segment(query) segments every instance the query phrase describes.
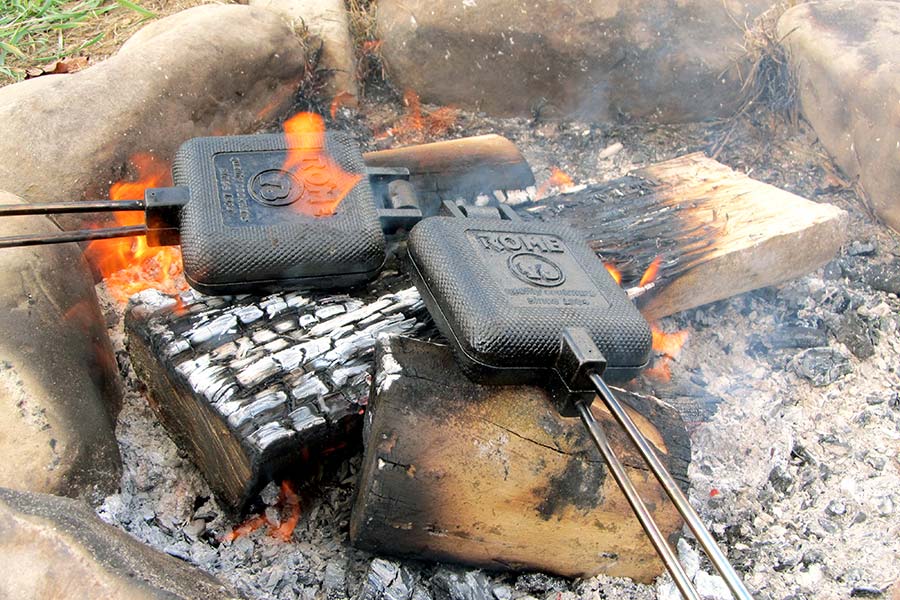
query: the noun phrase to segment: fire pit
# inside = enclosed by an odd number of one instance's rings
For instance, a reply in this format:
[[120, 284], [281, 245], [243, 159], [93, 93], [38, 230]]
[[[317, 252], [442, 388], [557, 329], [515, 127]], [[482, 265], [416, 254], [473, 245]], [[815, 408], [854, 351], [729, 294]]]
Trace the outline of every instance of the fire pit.
[[[416, 93], [374, 89], [357, 103], [356, 94], [332, 89], [315, 122], [362, 144], [368, 173], [354, 173], [339, 197], [366, 175], [389, 211], [416, 197], [417, 209], [432, 214], [444, 200], [464, 199], [474, 214], [500, 207], [534, 223], [565, 222], [584, 238], [653, 327], [653, 351], [650, 366], [617, 390], [748, 586], [758, 598], [885, 597], [898, 577], [896, 519], [900, 414], [898, 360], [898, 237], [873, 220], [860, 201], [859, 190], [836, 174], [804, 125], [792, 129], [755, 104], [727, 123], [599, 125], [597, 105], [582, 113], [560, 89], [529, 117], [503, 117], [423, 103]], [[545, 410], [550, 399], [536, 388], [515, 388], [517, 401], [462, 379], [407, 274], [405, 223], [385, 235], [384, 258], [350, 289], [237, 289], [224, 296], [205, 295], [187, 286], [178, 247], [151, 247], [140, 241], [92, 242], [85, 253], [103, 281], [97, 287], [126, 392], [115, 430], [122, 461], [121, 488], [102, 491], [97, 515], [147, 545], [210, 574], [248, 598], [555, 600], [596, 597], [673, 599], [680, 597], [586, 439]], [[676, 547], [687, 576], [705, 599], [731, 597], [660, 496], [649, 506]], [[166, 152], [131, 154], [127, 174], [108, 191], [113, 200], [141, 199], [144, 189], [172, 186]], [[659, 492], [623, 435], [611, 440], [644, 493]], [[259, 182], [259, 196], [274, 204], [291, 195], [282, 178]], [[395, 35], [419, 44], [390, 4], [384, 18]], [[360, 68], [374, 68], [379, 44], [362, 44]], [[116, 225], [134, 228], [142, 215], [125, 212]], [[597, 72], [575, 82], [597, 91]], [[256, 115], [291, 112], [265, 105]], [[454, 137], [451, 145], [417, 145]], [[243, 191], [237, 179], [223, 194]], [[560, 56], [569, 71], [578, 60]]]

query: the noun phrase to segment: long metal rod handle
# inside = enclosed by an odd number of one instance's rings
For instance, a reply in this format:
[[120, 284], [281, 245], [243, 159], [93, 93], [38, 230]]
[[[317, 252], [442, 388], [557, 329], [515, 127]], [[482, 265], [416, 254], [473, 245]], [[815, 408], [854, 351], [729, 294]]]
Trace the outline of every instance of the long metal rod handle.
[[683, 597], [689, 600], [700, 600], [700, 597], [674, 554], [627, 474], [623, 465], [614, 454], [603, 430], [592, 414], [589, 407], [579, 401], [577, 406], [581, 419], [607, 464], [615, 480], [621, 489], [643, 528]]
[[0, 237], [0, 249], [5, 248], [77, 242], [124, 237], [146, 235], [148, 228], [144, 225], [101, 229], [68, 231], [40, 234], [27, 234], [14, 236]]
[[595, 373], [589, 376], [602, 400], [613, 416], [632, 441], [662, 487], [709, 558], [714, 567], [725, 581], [734, 596], [741, 600], [753, 600], [751, 595], [724, 554], [671, 475], [657, 456], [651, 446], [601, 377]]
[[71, 213], [107, 212], [124, 211], [137, 211], [144, 210], [145, 204], [143, 200], [121, 200], [119, 201], [96, 201], [44, 203], [11, 205], [0, 205], [0, 217], [13, 216], [44, 215]]

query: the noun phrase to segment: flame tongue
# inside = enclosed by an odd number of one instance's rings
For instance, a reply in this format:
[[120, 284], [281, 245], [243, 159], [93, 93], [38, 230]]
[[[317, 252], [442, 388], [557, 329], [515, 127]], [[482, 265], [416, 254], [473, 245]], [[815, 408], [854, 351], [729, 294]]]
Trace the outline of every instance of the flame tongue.
[[[87, 258], [105, 279], [110, 294], [117, 302], [124, 303], [134, 294], [149, 288], [155, 288], [170, 294], [186, 289], [186, 282], [180, 277], [182, 270], [180, 249], [175, 247], [149, 247], [143, 235], [136, 237], [94, 241], [89, 244], [85, 252]], [[141, 153], [133, 156], [130, 160], [139, 175], [137, 181], [120, 181], [110, 187], [109, 197], [114, 200], [142, 199], [146, 188], [165, 186], [171, 184], [168, 166], [150, 154]], [[113, 212], [117, 225], [123, 226], [143, 224], [143, 214], [136, 211]]]
[[344, 198], [362, 178], [362, 174], [355, 174], [344, 171], [325, 151], [325, 127], [324, 120], [320, 115], [313, 113], [299, 113], [284, 123], [288, 152], [282, 168], [293, 175], [303, 189], [302, 197], [294, 204], [299, 211], [310, 216], [328, 216], [333, 215], [337, 207]]

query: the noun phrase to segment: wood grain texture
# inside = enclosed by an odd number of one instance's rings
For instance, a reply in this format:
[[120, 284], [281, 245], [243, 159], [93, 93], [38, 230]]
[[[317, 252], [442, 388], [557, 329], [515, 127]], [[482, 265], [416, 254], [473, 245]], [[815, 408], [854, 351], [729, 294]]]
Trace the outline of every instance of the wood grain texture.
[[625, 288], [638, 283], [640, 276], [657, 255], [662, 259], [656, 287], [637, 299], [643, 315], [652, 320], [755, 289], [780, 283], [813, 271], [833, 257], [845, 241], [848, 218], [846, 212], [832, 205], [817, 203], [753, 179], [697, 152], [637, 170], [625, 177], [540, 201], [533, 211], [545, 218], [560, 218], [583, 232], [598, 255], [623, 271]]
[[[447, 347], [400, 337], [380, 343], [376, 355], [378, 370], [364, 432], [366, 451], [351, 523], [351, 538], [357, 546], [376, 552], [463, 563], [488, 568], [540, 570], [568, 576], [586, 576], [602, 573], [649, 582], [663, 569], [625, 499], [578, 420], [559, 418], [543, 389], [527, 386], [502, 387], [474, 385], [458, 370]], [[649, 397], [626, 395], [638, 424], [658, 449], [674, 476], [685, 482], [691, 443], [675, 410]], [[593, 413], [602, 421], [613, 446], [666, 536], [675, 536], [682, 526], [679, 516], [609, 414], [595, 404]]]

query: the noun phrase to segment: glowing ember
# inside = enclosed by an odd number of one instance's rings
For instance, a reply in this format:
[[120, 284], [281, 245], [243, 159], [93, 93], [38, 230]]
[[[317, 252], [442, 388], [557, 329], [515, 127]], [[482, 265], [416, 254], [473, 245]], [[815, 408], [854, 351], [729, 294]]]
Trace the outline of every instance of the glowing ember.
[[538, 199], [546, 197], [552, 189], [560, 192], [564, 192], [575, 186], [573, 179], [566, 173], [557, 167], [551, 167], [551, 174], [548, 180], [541, 184], [537, 191], [537, 195]]
[[294, 205], [303, 213], [312, 216], [331, 216], [343, 199], [362, 178], [362, 174], [347, 173], [325, 153], [325, 121], [319, 114], [304, 112], [291, 117], [284, 125], [285, 135], [289, 149], [282, 169], [292, 174], [302, 185], [304, 191], [302, 197]]
[[222, 537], [222, 541], [232, 541], [242, 536], [247, 535], [255, 531], [268, 524], [269, 522], [265, 515], [261, 515], [252, 517], [236, 527]]
[[620, 285], [622, 280], [622, 275], [620, 271], [616, 267], [610, 263], [603, 263], [606, 269], [613, 278], [616, 284]]
[[672, 358], [676, 358], [687, 340], [689, 336], [689, 332], [685, 330], [679, 331], [672, 333], [666, 333], [659, 329], [657, 325], [651, 323], [652, 341], [652, 349], [665, 356]]
[[222, 541], [233, 541], [242, 536], [250, 534], [264, 526], [268, 527], [270, 536], [285, 542], [290, 541], [301, 514], [299, 498], [295, 491], [292, 483], [286, 480], [281, 483], [279, 498], [276, 507], [280, 508], [281, 514], [280, 523], [273, 522], [264, 514], [252, 517], [235, 527], [221, 538]]
[[283, 481], [281, 485], [281, 492], [279, 500], [282, 507], [282, 512], [287, 514], [285, 518], [284, 514], [280, 525], [269, 532], [271, 536], [286, 542], [289, 541], [299, 520], [300, 514], [300, 507], [299, 498], [294, 491], [292, 484], [288, 481]]
[[[109, 292], [118, 302], [125, 303], [133, 294], [152, 288], [171, 294], [184, 290], [187, 286], [182, 276], [181, 250], [176, 247], [149, 247], [143, 235], [135, 237], [93, 241], [89, 244], [86, 251], [86, 256], [104, 278]], [[112, 200], [142, 199], [146, 188], [166, 186], [171, 184], [168, 166], [149, 154], [137, 154], [130, 159], [138, 174], [138, 181], [121, 181], [112, 185], [109, 194]], [[118, 226], [139, 225], [143, 223], [143, 214], [137, 211], [113, 212]]]
[[639, 283], [639, 288], [647, 285], [655, 280], [659, 272], [661, 257], [657, 256], [648, 267], [642, 276]]

